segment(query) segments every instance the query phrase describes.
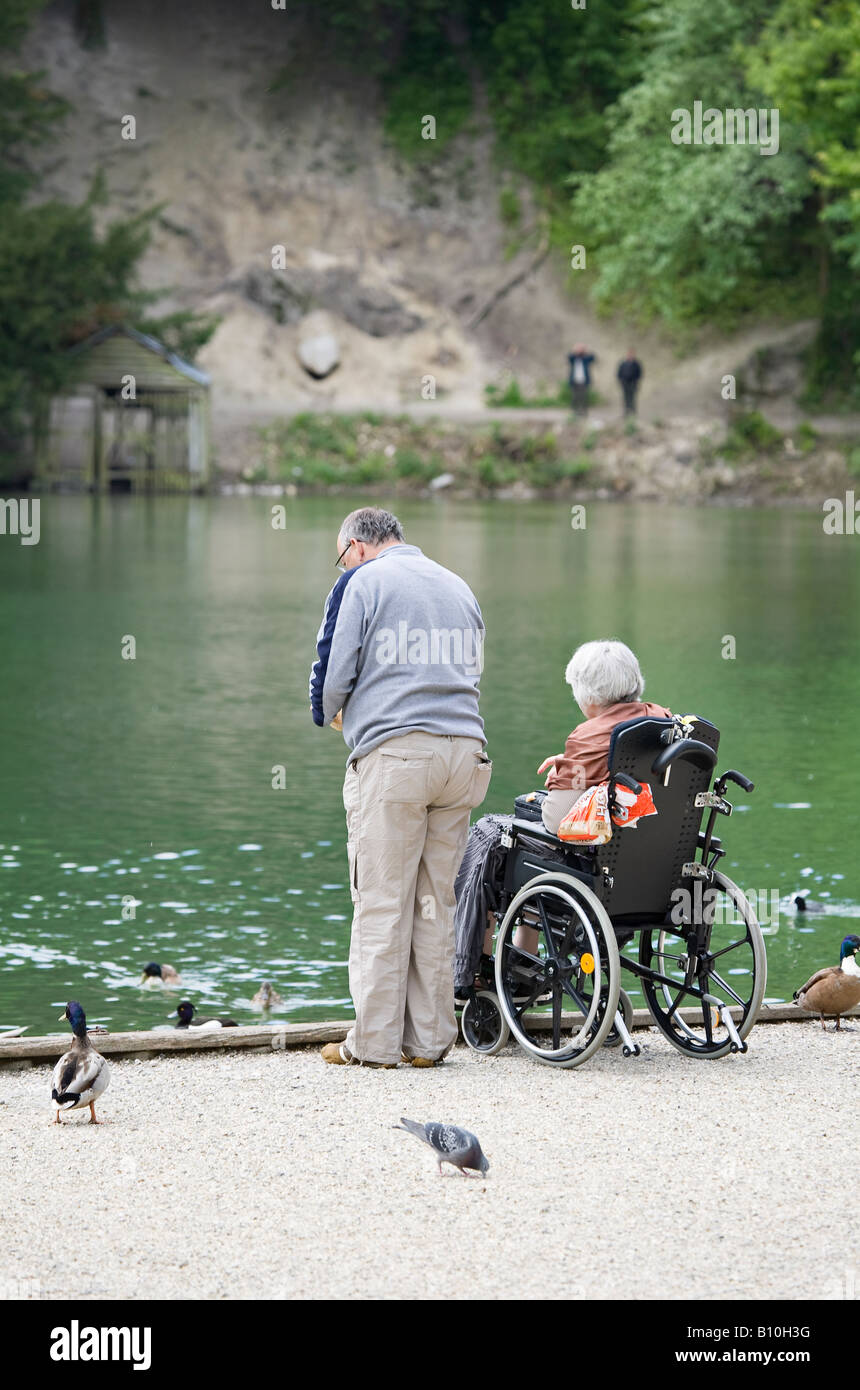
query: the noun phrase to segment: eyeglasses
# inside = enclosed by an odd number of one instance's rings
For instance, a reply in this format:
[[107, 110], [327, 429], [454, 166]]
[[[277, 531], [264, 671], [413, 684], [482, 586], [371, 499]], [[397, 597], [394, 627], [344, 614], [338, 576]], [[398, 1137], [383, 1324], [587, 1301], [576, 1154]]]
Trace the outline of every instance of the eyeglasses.
[[341, 562], [351, 547], [354, 538], [351, 538], [345, 548], [338, 557], [336, 564], [336, 568], [342, 572], [347, 572]]

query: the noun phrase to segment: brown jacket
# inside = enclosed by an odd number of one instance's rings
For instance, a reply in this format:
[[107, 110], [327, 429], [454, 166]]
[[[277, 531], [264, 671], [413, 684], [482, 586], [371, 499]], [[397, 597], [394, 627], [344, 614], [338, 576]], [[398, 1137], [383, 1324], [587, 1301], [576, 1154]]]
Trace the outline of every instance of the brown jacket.
[[549, 774], [546, 785], [550, 791], [570, 789], [583, 790], [606, 780], [609, 775], [607, 758], [612, 731], [620, 723], [636, 717], [671, 717], [671, 711], [654, 703], [637, 701], [610, 705], [603, 708], [598, 715], [578, 725], [566, 740], [564, 756]]

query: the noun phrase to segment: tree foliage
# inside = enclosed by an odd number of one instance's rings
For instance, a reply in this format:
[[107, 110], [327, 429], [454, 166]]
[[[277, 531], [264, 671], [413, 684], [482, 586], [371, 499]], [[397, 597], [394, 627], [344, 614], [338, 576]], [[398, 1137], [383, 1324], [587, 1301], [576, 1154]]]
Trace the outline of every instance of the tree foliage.
[[748, 307], [769, 281], [780, 282], [797, 256], [790, 237], [799, 226], [805, 238], [804, 204], [810, 192], [808, 167], [781, 125], [779, 153], [767, 156], [751, 144], [696, 145], [672, 143], [673, 111], [692, 110], [696, 101], [712, 109], [768, 109], [770, 101], [746, 79], [742, 54], [758, 30], [768, 0], [727, 0], [717, 8], [708, 0], [670, 0], [645, 14], [640, 32], [650, 51], [642, 78], [622, 95], [610, 114], [611, 130], [606, 164], [594, 174], [576, 175], [573, 209], [579, 239], [595, 249], [597, 301], [678, 323], [717, 315], [724, 321]]

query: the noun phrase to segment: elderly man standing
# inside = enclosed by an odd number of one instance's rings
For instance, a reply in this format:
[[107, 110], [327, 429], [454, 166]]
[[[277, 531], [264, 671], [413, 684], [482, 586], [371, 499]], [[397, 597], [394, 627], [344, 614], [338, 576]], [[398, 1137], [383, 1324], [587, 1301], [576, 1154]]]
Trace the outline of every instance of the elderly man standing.
[[470, 810], [485, 800], [491, 773], [478, 706], [478, 687], [483, 655], [484, 627], [479, 605], [465, 582], [406, 542], [398, 518], [379, 508], [362, 508], [347, 516], [337, 537], [338, 567], [344, 571], [327, 598], [310, 685], [311, 709], [316, 725], [341, 724], [350, 750], [343, 793], [347, 822], [350, 887], [354, 908], [348, 973], [356, 1018], [344, 1044], [328, 1044], [321, 1053], [326, 1062], [391, 1067], [402, 1060], [414, 1066], [433, 1066], [443, 1059], [456, 1039], [453, 984], [455, 880], [467, 836]]

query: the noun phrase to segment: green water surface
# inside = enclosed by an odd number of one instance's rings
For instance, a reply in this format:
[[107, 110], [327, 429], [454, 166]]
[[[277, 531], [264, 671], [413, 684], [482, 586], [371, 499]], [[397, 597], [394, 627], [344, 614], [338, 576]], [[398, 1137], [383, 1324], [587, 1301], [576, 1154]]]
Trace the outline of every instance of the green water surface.
[[[346, 752], [341, 735], [311, 724], [306, 688], [323, 601], [335, 577], [335, 534], [346, 511], [368, 498], [288, 500], [286, 530], [271, 527], [273, 497], [91, 498], [42, 498], [39, 545], [0, 535], [0, 652], [2, 656], [2, 798], [0, 826], [0, 1024], [27, 1024], [31, 1033], [58, 1031], [57, 1015], [71, 997], [114, 1030], [167, 1025], [179, 996], [253, 1022], [250, 997], [266, 977], [285, 999], [273, 1017], [295, 1021], [348, 1015], [347, 959], [350, 915], [341, 788]], [[640, 656], [650, 699], [710, 717], [722, 731], [720, 767], [737, 767], [757, 782], [753, 796], [731, 791], [738, 812], [718, 827], [728, 854], [722, 866], [745, 889], [783, 903], [768, 927], [769, 999], [787, 998], [815, 967], [836, 962], [841, 936], [857, 928], [858, 755], [858, 536], [825, 536], [820, 511], [697, 509], [590, 503], [585, 530], [573, 530], [564, 503], [406, 502], [398, 509], [409, 539], [466, 579], [479, 598], [488, 630], [481, 703], [495, 774], [484, 810], [509, 810], [515, 794], [540, 784], [534, 770], [579, 720], [562, 672], [576, 644], [598, 636], [627, 641]], [[148, 959], [169, 961], [183, 972], [181, 996], [142, 991], [136, 980]], [[827, 910], [805, 918], [788, 909], [788, 895], [804, 886]], [[271, 786], [276, 767], [286, 768], [286, 788]], [[135, 638], [135, 660], [122, 657], [126, 637]], [[727, 636], [735, 638], [736, 658], [724, 659]]]

